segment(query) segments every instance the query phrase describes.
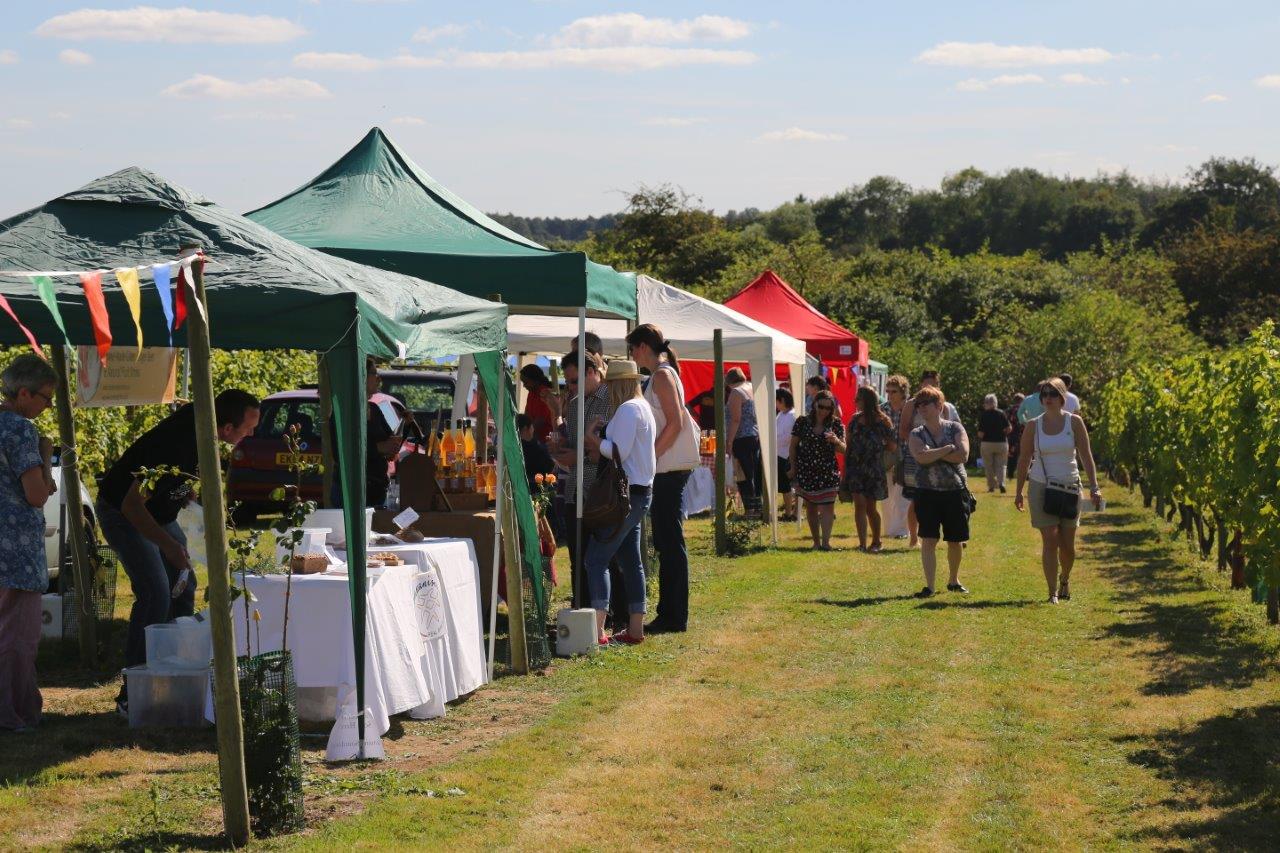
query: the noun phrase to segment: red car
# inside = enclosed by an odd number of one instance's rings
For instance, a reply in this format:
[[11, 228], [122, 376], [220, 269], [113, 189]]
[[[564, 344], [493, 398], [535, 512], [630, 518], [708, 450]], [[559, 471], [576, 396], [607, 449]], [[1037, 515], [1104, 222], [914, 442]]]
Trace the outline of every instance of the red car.
[[[241, 503], [237, 520], [243, 523], [254, 519], [258, 514], [279, 508], [279, 503], [271, 498], [272, 491], [295, 482], [296, 475], [288, 469], [288, 449], [282, 437], [290, 425], [298, 424], [301, 446], [310, 462], [320, 462], [322, 453], [321, 419], [318, 390], [304, 389], [271, 394], [262, 401], [260, 422], [254, 433], [240, 442], [233, 451], [228, 477], [228, 500]], [[393, 412], [397, 423], [409, 414], [404, 405], [392, 395], [376, 392], [368, 401]], [[314, 474], [302, 478], [302, 499], [320, 501], [323, 488], [323, 475]]]

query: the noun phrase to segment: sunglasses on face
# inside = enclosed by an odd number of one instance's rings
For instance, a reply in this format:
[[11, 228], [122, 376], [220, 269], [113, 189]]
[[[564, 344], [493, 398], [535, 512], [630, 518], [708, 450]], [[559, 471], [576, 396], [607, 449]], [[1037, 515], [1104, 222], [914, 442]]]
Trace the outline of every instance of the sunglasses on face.
[[834, 406], [827, 404], [820, 404], [814, 407], [820, 411], [834, 411]]
[[1061, 399], [1060, 393], [1055, 390], [1046, 390], [1041, 393], [1041, 399]]

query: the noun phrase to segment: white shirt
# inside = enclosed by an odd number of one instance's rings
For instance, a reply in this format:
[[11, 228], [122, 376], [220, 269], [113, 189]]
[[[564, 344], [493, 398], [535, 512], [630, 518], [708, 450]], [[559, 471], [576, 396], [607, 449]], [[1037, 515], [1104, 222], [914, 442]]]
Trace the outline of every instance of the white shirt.
[[1064, 407], [1064, 409], [1070, 413], [1078, 413], [1080, 408], [1080, 402], [1078, 396], [1068, 390]]
[[652, 486], [656, 471], [656, 456], [655, 451], [656, 429], [652, 408], [643, 398], [634, 398], [623, 403], [616, 411], [606, 427], [606, 436], [601, 442], [600, 453], [603, 458], [612, 458], [615, 446], [630, 486]]
[[1079, 481], [1079, 473], [1072, 421], [1072, 417], [1068, 413], [1061, 431], [1053, 435], [1046, 434], [1043, 430], [1043, 415], [1028, 422], [1027, 427], [1035, 430], [1033, 441], [1033, 457], [1028, 474], [1029, 479], [1042, 484], [1046, 482], [1046, 477], [1057, 482], [1071, 484]]
[[797, 418], [794, 409], [777, 413], [775, 435], [777, 436], [778, 450], [779, 457], [783, 459], [789, 459], [791, 434]]

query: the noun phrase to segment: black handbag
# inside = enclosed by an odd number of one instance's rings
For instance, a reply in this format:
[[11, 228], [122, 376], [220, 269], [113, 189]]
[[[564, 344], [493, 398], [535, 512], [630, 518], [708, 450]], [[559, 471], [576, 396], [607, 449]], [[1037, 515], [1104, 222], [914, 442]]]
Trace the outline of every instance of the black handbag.
[[630, 513], [629, 491], [616, 445], [613, 449], [612, 459], [602, 459], [597, 469], [596, 479], [587, 487], [584, 496], [582, 524], [586, 531], [615, 531]]
[[1037, 419], [1035, 438], [1035, 452], [1045, 478], [1045, 490], [1042, 510], [1048, 515], [1068, 519], [1078, 518], [1080, 512], [1080, 489], [1078, 484], [1070, 484], [1052, 480], [1048, 477], [1042, 454], [1039, 449], [1039, 433], [1040, 423]]

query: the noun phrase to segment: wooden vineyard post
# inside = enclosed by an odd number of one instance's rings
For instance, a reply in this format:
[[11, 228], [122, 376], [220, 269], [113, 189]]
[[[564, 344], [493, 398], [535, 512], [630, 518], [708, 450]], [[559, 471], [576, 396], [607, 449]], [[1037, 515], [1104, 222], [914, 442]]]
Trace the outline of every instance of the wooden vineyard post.
[[227, 552], [225, 499], [222, 484], [211, 369], [211, 347], [203, 278], [203, 260], [197, 259], [191, 265], [196, 304], [188, 317], [188, 336], [191, 359], [191, 376], [200, 477], [200, 491], [205, 527], [211, 630], [214, 659], [215, 704], [219, 773], [225, 832], [234, 847], [245, 846], [250, 836], [242, 720], [238, 688], [237, 665], [231, 616], [230, 576]]
[[726, 441], [725, 402], [725, 385], [723, 351], [723, 336], [721, 328], [713, 331], [715, 419], [716, 436], [715, 471], [715, 548], [717, 556], [724, 556], [727, 552], [727, 544], [726, 453], [729, 449]]
[[56, 398], [58, 423], [62, 450], [61, 465], [63, 497], [67, 529], [59, 533], [69, 538], [77, 601], [80, 657], [82, 666], [95, 667], [97, 662], [96, 617], [92, 574], [88, 558], [87, 541], [84, 518], [69, 377], [69, 359], [66, 346], [57, 345], [52, 348], [54, 354], [53, 365], [57, 379]]

